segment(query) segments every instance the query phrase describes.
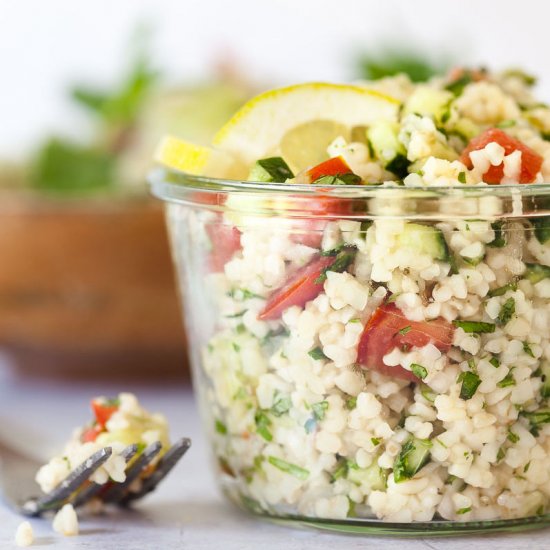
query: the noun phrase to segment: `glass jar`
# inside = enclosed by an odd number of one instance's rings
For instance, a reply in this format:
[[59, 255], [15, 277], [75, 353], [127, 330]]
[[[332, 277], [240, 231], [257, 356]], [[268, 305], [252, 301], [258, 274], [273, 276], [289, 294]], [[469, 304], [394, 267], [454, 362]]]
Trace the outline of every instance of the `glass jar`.
[[463, 186], [430, 188], [269, 184], [216, 180], [160, 169], [151, 174], [153, 194], [167, 202], [167, 219], [183, 302], [196, 390], [221, 487], [230, 500], [256, 514], [346, 532], [434, 535], [545, 526], [550, 518], [550, 301], [550, 185]]

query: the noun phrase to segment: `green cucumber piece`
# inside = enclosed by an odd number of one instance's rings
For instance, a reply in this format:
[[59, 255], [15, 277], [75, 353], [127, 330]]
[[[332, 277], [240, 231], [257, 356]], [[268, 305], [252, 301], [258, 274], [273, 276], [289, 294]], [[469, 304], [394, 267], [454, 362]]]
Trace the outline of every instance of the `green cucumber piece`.
[[394, 480], [397, 483], [410, 479], [430, 461], [430, 450], [433, 444], [428, 440], [423, 440], [412, 437], [404, 445], [394, 464], [393, 470]]
[[406, 156], [406, 150], [404, 146], [398, 139], [399, 128], [399, 124], [389, 121], [377, 121], [367, 129], [367, 137], [373, 152], [377, 158], [381, 161], [385, 168], [398, 176], [403, 179], [408, 173], [408, 169], [410, 162]]
[[469, 333], [493, 333], [495, 330], [495, 324], [491, 323], [474, 321], [454, 320], [453, 325], [459, 328], [462, 328], [464, 332]]
[[444, 115], [448, 112], [450, 103], [454, 98], [454, 94], [448, 91], [435, 89], [427, 86], [419, 86], [413, 94], [409, 98], [405, 104], [403, 110], [403, 116], [412, 113], [424, 116], [431, 116], [439, 123], [444, 122]]
[[545, 217], [535, 218], [530, 219], [532, 224], [533, 224], [535, 236], [540, 243], [544, 244], [550, 240], [550, 216]]
[[524, 278], [528, 279], [532, 284], [535, 284], [546, 278], [550, 278], [550, 266], [547, 266], [539, 264], [530, 263], [526, 263], [527, 268], [524, 274]]
[[356, 463], [349, 461], [348, 464], [347, 479], [353, 483], [370, 488], [370, 490], [383, 490], [386, 488], [387, 474], [385, 470], [379, 467], [376, 461], [367, 468], [359, 468]]
[[412, 223], [408, 223], [402, 232], [398, 237], [399, 246], [413, 250], [419, 254], [429, 254], [434, 260], [449, 261], [450, 255], [448, 247], [443, 233], [435, 227]]
[[282, 157], [271, 157], [256, 161], [251, 170], [248, 177], [248, 181], [284, 183], [286, 180], [294, 177], [293, 173]]

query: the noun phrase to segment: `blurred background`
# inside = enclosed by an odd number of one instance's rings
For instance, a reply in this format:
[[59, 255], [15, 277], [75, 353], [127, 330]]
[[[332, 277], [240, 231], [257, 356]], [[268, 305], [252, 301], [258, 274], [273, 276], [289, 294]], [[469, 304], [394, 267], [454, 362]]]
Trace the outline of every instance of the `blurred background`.
[[464, 0], [454, 3], [429, 0], [376, 2], [367, 0], [262, 0], [204, 1], [132, 0], [77, 2], [69, 0], [0, 0], [0, 66], [2, 70], [0, 105], [0, 349], [18, 374], [91, 378], [135, 376], [185, 378], [186, 368], [185, 344], [160, 205], [148, 197], [145, 179], [154, 145], [162, 135], [169, 132], [199, 143], [207, 143], [215, 131], [247, 98], [269, 87], [305, 80], [348, 81], [363, 78], [373, 79], [403, 71], [418, 81], [457, 65], [482, 66], [497, 69], [520, 67], [538, 77], [540, 97], [550, 99], [550, 68], [546, 40], [550, 6], [538, 0]]

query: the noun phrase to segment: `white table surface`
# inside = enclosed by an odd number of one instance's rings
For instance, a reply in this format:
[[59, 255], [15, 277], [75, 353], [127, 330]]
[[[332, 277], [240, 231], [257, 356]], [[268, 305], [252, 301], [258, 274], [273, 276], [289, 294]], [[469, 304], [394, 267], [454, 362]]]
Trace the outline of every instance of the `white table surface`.
[[[32, 521], [36, 537], [35, 544], [37, 548], [123, 550], [173, 549], [210, 550], [300, 550], [313, 549], [317, 550], [343, 548], [350, 550], [369, 548], [386, 549], [416, 549], [425, 548], [451, 550], [477, 548], [506, 550], [511, 549], [550, 550], [550, 529], [525, 533], [441, 539], [428, 538], [406, 539], [336, 535], [312, 530], [295, 529], [257, 520], [242, 513], [223, 500], [216, 487], [210, 470], [207, 448], [201, 433], [194, 402], [189, 389], [173, 384], [159, 385], [67, 383], [24, 380], [17, 377], [0, 360], [0, 437], [9, 438], [13, 444], [25, 447], [30, 441], [40, 453], [49, 453], [61, 447], [74, 427], [90, 419], [86, 404], [93, 395], [112, 395], [121, 390], [134, 391], [149, 409], [166, 413], [172, 426], [172, 436], [187, 435], [193, 439], [192, 448], [170, 477], [151, 495], [130, 511], [116, 511], [100, 517], [81, 519], [81, 534], [76, 537], [65, 538], [52, 531], [50, 520], [38, 519]], [[15, 548], [14, 533], [22, 519], [0, 501], [0, 550]]]

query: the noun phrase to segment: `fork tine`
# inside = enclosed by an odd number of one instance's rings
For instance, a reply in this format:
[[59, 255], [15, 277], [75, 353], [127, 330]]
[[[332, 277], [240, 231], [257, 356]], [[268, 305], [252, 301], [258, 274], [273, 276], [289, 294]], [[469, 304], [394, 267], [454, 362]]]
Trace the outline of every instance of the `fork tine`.
[[47, 510], [56, 508], [60, 504], [67, 500], [93, 473], [107, 461], [112, 454], [112, 449], [109, 447], [105, 447], [92, 455], [77, 467], [56, 487], [50, 492], [36, 500], [30, 500], [24, 503], [20, 510], [26, 515], [33, 516], [39, 515]]
[[133, 465], [126, 470], [126, 480], [123, 482], [114, 484], [107, 489], [101, 496], [102, 500], [107, 503], [118, 503], [125, 493], [127, 489], [141, 473], [154, 459], [158, 455], [162, 448], [162, 444], [158, 441], [148, 446], [136, 460]]
[[[72, 503], [74, 508], [80, 507], [88, 502], [98, 494], [104, 486], [104, 485], [92, 482], [89, 486], [77, 493]], [[133, 444], [126, 447], [120, 454], [128, 464], [138, 451], [138, 444]]]
[[120, 504], [124, 505], [130, 502], [141, 498], [150, 492], [154, 490], [157, 486], [166, 476], [180, 460], [191, 446], [191, 440], [188, 438], [182, 438], [172, 445], [172, 446], [160, 460], [152, 474], [143, 480], [142, 488], [135, 493], [129, 492], [120, 500]]

